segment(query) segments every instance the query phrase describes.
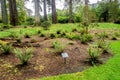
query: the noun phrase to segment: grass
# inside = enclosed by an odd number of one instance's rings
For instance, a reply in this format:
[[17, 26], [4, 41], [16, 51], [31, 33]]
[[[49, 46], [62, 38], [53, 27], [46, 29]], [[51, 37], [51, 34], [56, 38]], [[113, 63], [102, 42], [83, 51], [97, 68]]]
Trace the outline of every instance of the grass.
[[[58, 30], [60, 30], [64, 32], [70, 32], [73, 30], [71, 29], [78, 28], [76, 29], [80, 30], [80, 26], [79, 28], [77, 23], [73, 24], [72, 23], [70, 24], [53, 24], [50, 28], [50, 30], [45, 31], [42, 27], [38, 27], [28, 28], [22, 28], [24, 27], [18, 28], [12, 28], [4, 31], [0, 31], [0, 38], [8, 37], [11, 33], [11, 32], [15, 32], [17, 35], [19, 33], [22, 35], [26, 33], [28, 33], [32, 35], [37, 34], [37, 31], [40, 30], [43, 32], [41, 33], [54, 33]], [[99, 27], [95, 28], [96, 29], [102, 29], [100, 28], [106, 29], [111, 28], [118, 29], [119, 28], [120, 30], [120, 25], [111, 23], [99, 23]], [[21, 30], [21, 33], [20, 32]]]
[[99, 66], [95, 66], [86, 70], [82, 72], [79, 72], [71, 74], [65, 74], [57, 76], [44, 78], [40, 79], [30, 79], [33, 80], [120, 80], [120, 52], [119, 54], [120, 50], [120, 48], [119, 44], [120, 46], [120, 41], [114, 41], [116, 42], [111, 42], [111, 47], [113, 54], [114, 52], [114, 57], [111, 58], [106, 64]]

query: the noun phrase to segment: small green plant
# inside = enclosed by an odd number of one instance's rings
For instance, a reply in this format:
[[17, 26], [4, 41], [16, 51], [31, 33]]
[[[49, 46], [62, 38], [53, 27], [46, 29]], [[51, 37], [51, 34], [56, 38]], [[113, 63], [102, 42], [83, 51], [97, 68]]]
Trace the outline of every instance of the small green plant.
[[56, 33], [57, 34], [61, 34], [61, 30], [57, 30]]
[[75, 27], [74, 29], [73, 27], [72, 32], [77, 32], [78, 31]]
[[111, 40], [117, 40], [117, 38], [116, 34], [112, 34], [111, 36]]
[[39, 31], [36, 33], [41, 34], [41, 30], [37, 30]]
[[42, 33], [38, 35], [41, 37], [45, 37], [45, 34]]
[[109, 53], [110, 49], [110, 44], [107, 42], [101, 46], [102, 52], [103, 53]]
[[88, 34], [84, 34], [80, 36], [80, 39], [81, 43], [86, 44], [88, 42], [92, 41], [93, 38], [92, 35]]
[[28, 60], [31, 58], [32, 58], [33, 54], [33, 48], [26, 48], [28, 47], [24, 48], [24, 50], [16, 48], [15, 50], [14, 48], [14, 52], [16, 56], [17, 57], [18, 57], [21, 62], [21, 65], [27, 65], [28, 64]]
[[12, 31], [12, 33], [11, 31], [9, 37], [16, 38], [20, 37], [19, 36], [16, 32]]
[[108, 34], [104, 32], [100, 34], [96, 34], [96, 35], [98, 39], [105, 40], [105, 38], [108, 38]]
[[30, 38], [32, 36], [30, 34], [26, 33], [25, 33], [24, 37], [26, 38]]
[[64, 50], [65, 46], [63, 46], [60, 42], [56, 41], [52, 43], [54, 50], [53, 52], [57, 54], [61, 54]]
[[60, 35], [60, 37], [65, 37], [66, 35], [65, 31], [64, 33], [63, 31]]
[[53, 33], [51, 33], [50, 36], [50, 38], [55, 38], [57, 36]]
[[47, 21], [43, 21], [45, 22], [41, 23], [41, 26], [46, 30], [48, 30], [51, 25], [51, 22]]
[[105, 43], [105, 41], [100, 39], [96, 41], [96, 45], [97, 44], [99, 48], [103, 48], [102, 47]]
[[32, 40], [29, 42], [34, 43], [37, 41], [35, 39], [30, 39]]
[[6, 55], [9, 54], [12, 48], [12, 45], [10, 44], [2, 44], [4, 45], [0, 45], [0, 50], [1, 48], [2, 53]]
[[22, 41], [22, 37], [21, 39], [20, 37], [15, 40], [19, 43], [23, 42]]
[[91, 45], [88, 49], [89, 59], [88, 57], [88, 62], [90, 62], [90, 64], [95, 65], [97, 63], [99, 63], [99, 59], [98, 59], [101, 53], [101, 51], [98, 47], [97, 45]]

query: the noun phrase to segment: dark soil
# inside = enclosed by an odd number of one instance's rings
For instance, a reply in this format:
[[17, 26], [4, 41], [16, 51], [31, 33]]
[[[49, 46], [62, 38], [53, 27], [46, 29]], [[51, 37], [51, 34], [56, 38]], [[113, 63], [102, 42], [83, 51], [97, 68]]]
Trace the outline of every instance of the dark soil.
[[[22, 39], [22, 43], [18, 43], [14, 40], [4, 39], [4, 41], [12, 42], [14, 47], [24, 48], [26, 46], [28, 47], [33, 46], [35, 49], [32, 59], [29, 61], [28, 65], [21, 67], [23, 66], [17, 65], [21, 62], [15, 56], [13, 53], [13, 51], [11, 54], [7, 55], [0, 55], [0, 80], [23, 80], [31, 78], [39, 78], [49, 76], [57, 75], [61, 74], [70, 73], [79, 72], [84, 70], [90, 67], [91, 67], [91, 65], [84, 63], [86, 59], [87, 57], [88, 59], [88, 55], [87, 51], [88, 45], [81, 44], [80, 41], [73, 41], [65, 38], [49, 39], [45, 40], [45, 37], [40, 37], [34, 36], [30, 38], [26, 38]], [[62, 55], [54, 55], [54, 53], [51, 53], [52, 47], [52, 42], [57, 40], [61, 42], [62, 44], [66, 45], [64, 52], [67, 52], [69, 56], [67, 59], [67, 61], [65, 65], [64, 60], [61, 56]], [[99, 57], [102, 59], [103, 59], [104, 63], [113, 55], [108, 54], [103, 54]], [[35, 42], [31, 43], [31, 39], [35, 39]], [[71, 43], [73, 44], [68, 44]]]

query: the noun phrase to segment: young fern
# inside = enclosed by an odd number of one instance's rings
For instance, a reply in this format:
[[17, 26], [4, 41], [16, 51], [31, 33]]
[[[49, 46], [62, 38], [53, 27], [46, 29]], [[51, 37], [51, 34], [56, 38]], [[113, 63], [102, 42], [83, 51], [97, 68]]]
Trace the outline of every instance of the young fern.
[[31, 57], [32, 59], [33, 53], [33, 48], [27, 48], [27, 46], [24, 50], [16, 48], [15, 50], [14, 48], [14, 50], [16, 57], [18, 57], [21, 62], [22, 65], [27, 65], [28, 63], [28, 61]]
[[7, 45], [8, 44], [2, 44], [1, 46], [0, 44], [0, 48], [2, 52], [2, 53], [6, 55], [9, 54], [12, 48], [12, 45], [11, 44]]

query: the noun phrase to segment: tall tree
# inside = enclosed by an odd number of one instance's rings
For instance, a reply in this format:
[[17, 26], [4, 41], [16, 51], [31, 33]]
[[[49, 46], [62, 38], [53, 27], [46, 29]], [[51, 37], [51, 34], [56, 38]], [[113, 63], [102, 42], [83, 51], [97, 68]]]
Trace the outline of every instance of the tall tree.
[[47, 12], [46, 7], [47, 9], [46, 4], [47, 6], [47, 0], [43, 0], [43, 4], [44, 14], [44, 20], [47, 20]]
[[35, 24], [36, 26], [40, 24], [40, 8], [41, 10], [40, 4], [40, 0], [34, 0], [35, 10]]
[[52, 23], [56, 24], [57, 22], [57, 18], [56, 5], [55, 0], [52, 0]]
[[2, 16], [2, 22], [6, 24], [8, 23], [8, 18], [6, 6], [6, 0], [1, 0], [1, 2], [0, 0], [1, 4]]
[[74, 22], [73, 17], [73, 4], [76, 5], [82, 0], [65, 0], [65, 6], [69, 6], [69, 21], [70, 23]]
[[16, 3], [16, 0], [8, 0], [9, 2], [9, 6], [10, 18], [10, 24], [16, 26], [18, 23], [18, 15]]

